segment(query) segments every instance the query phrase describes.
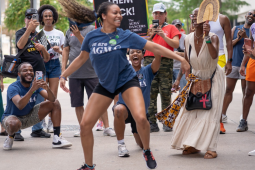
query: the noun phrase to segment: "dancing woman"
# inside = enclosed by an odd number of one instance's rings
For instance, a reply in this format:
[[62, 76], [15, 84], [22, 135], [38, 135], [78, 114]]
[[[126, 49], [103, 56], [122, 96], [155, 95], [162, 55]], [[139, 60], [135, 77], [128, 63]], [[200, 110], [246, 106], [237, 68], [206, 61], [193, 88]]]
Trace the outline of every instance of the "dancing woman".
[[[179, 149], [183, 150], [183, 155], [186, 155], [199, 152], [200, 150], [207, 151], [203, 158], [207, 159], [216, 158], [217, 156], [216, 150], [217, 146], [218, 136], [220, 132], [220, 125], [221, 111], [223, 104], [223, 100], [225, 92], [224, 86], [225, 78], [223, 71], [217, 63], [218, 59], [219, 43], [218, 37], [213, 33], [209, 33], [210, 29], [210, 25], [206, 23], [197, 24], [197, 20], [198, 8], [193, 11], [191, 17], [192, 23], [195, 29], [194, 32], [186, 36], [185, 41], [185, 55], [187, 62], [190, 57], [190, 63], [192, 67], [192, 73], [199, 78], [203, 80], [211, 78], [215, 70], [215, 74], [212, 81], [211, 92], [212, 108], [209, 110], [195, 110], [189, 111], [184, 108], [180, 113], [177, 118], [173, 128], [174, 132], [171, 142], [172, 147], [175, 149]], [[182, 74], [179, 74], [178, 78], [172, 87], [178, 89], [179, 84]], [[204, 30], [205, 32], [205, 37], [203, 38]]]
[[[190, 68], [188, 62], [183, 58], [175, 54], [171, 51], [163, 47], [152, 42], [150, 42], [127, 30], [125, 31], [118, 28], [120, 26], [122, 18], [121, 11], [118, 5], [110, 2], [104, 2], [99, 7], [97, 16], [101, 19], [103, 26], [87, 34], [82, 45], [80, 54], [62, 74], [60, 80], [60, 86], [64, 91], [69, 92], [69, 91], [65, 85], [67, 77], [84, 64], [89, 57], [90, 59], [99, 79], [99, 83], [94, 90], [86, 106], [80, 126], [81, 130], [81, 138], [85, 159], [85, 163], [79, 170], [94, 170], [93, 159], [93, 146], [94, 140], [92, 130], [93, 127], [99, 118], [109, 106], [116, 95], [121, 93], [124, 101], [130, 110], [133, 117], [137, 125], [137, 129], [143, 145], [143, 153], [147, 166], [151, 169], [155, 169], [157, 165], [155, 160], [150, 150], [149, 144], [150, 138], [150, 131], [149, 122], [147, 121], [144, 101], [142, 93], [136, 73], [128, 61], [126, 55], [127, 48], [138, 49], [144, 49], [149, 50], [156, 54], [161, 55], [181, 61], [182, 65], [182, 71], [188, 74]], [[88, 14], [86, 17], [89, 18]]]
[[[59, 56], [62, 55], [62, 51], [65, 37], [63, 32], [58, 30], [54, 28], [55, 23], [58, 21], [58, 13], [56, 9], [53, 6], [49, 5], [43, 5], [38, 9], [39, 21], [42, 26], [43, 26], [43, 30], [47, 38], [51, 45], [51, 49], [47, 51], [50, 55], [50, 59], [46, 64], [45, 62], [46, 74], [46, 81], [53, 93], [56, 98], [57, 98], [58, 87], [59, 83], [59, 77], [61, 74], [61, 69], [60, 65]], [[49, 119], [47, 128], [46, 125], [45, 120], [43, 120], [43, 126], [44, 130], [46, 130], [51, 133], [53, 133], [53, 124], [51, 120], [51, 114], [49, 114]]]

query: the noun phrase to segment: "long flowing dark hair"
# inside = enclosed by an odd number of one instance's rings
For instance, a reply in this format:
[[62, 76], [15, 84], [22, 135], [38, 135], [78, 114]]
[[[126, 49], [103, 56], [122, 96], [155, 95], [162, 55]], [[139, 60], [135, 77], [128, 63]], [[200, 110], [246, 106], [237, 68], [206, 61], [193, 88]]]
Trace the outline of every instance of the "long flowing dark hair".
[[59, 2], [63, 7], [63, 15], [69, 18], [70, 18], [76, 22], [81, 23], [90, 23], [95, 21], [96, 19], [95, 11], [92, 10], [79, 3], [75, 0], [58, 0]]

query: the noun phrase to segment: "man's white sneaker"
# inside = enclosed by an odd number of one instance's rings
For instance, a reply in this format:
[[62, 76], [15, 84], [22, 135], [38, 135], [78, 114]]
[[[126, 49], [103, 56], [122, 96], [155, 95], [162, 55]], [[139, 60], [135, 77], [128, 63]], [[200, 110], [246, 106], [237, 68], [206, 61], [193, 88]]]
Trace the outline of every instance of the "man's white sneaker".
[[72, 143], [71, 143], [66, 140], [60, 135], [60, 137], [56, 135], [54, 135], [52, 145], [53, 148], [57, 148], [70, 147], [72, 146]]
[[53, 124], [50, 118], [48, 121], [48, 128], [47, 126], [48, 133], [53, 133], [54, 132], [53, 128]]
[[99, 120], [97, 124], [96, 131], [103, 131], [104, 130], [103, 125], [104, 127], [103, 121], [101, 121]]
[[74, 136], [75, 137], [80, 137], [80, 131], [79, 131], [75, 133]]
[[115, 131], [111, 128], [107, 127], [109, 128], [104, 129], [103, 135], [106, 136], [108, 136], [115, 137], [116, 135]]
[[47, 134], [47, 125], [45, 121], [45, 119], [43, 119], [42, 122], [43, 132], [44, 130]]
[[3, 148], [5, 150], [11, 150], [12, 148], [13, 143], [14, 139], [13, 137], [7, 136], [6, 140], [4, 141]]
[[129, 157], [130, 155], [129, 156], [129, 152], [126, 148], [126, 146], [123, 142], [123, 144], [118, 144], [118, 151], [119, 157]]
[[255, 150], [254, 150], [250, 152], [247, 154], [250, 156], [255, 156]]
[[223, 114], [222, 115], [222, 122], [225, 123], [227, 122], [227, 115]]

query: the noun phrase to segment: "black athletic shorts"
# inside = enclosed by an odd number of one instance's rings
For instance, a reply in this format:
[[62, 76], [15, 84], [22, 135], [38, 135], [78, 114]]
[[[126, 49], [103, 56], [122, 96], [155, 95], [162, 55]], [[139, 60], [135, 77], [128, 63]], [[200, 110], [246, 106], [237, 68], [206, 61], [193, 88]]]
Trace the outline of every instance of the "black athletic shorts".
[[77, 107], [84, 106], [84, 89], [85, 87], [88, 99], [91, 95], [94, 89], [99, 82], [98, 78], [85, 78], [83, 79], [69, 78], [69, 87], [71, 94], [70, 92], [71, 103], [71, 107]]
[[93, 92], [93, 93], [97, 93], [103, 95], [112, 99], [114, 99], [114, 97], [120, 93], [122, 93], [126, 90], [131, 87], [137, 87], [141, 88], [140, 87], [139, 81], [137, 76], [135, 76], [135, 77], [126, 83], [121, 87], [117, 89], [114, 93], [112, 93], [107, 90], [99, 83], [98, 84], [95, 88]]

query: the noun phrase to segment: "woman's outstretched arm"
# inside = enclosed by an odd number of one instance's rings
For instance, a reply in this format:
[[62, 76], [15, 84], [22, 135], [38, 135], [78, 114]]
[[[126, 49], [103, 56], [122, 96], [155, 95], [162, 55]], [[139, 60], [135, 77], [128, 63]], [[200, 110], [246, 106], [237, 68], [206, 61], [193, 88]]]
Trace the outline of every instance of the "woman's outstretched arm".
[[172, 51], [158, 44], [148, 41], [147, 42], [144, 48], [144, 49], [148, 50], [154, 53], [155, 57], [157, 55], [165, 56], [164, 57], [177, 60], [181, 62], [181, 67], [182, 73], [186, 75], [187, 78], [188, 75], [190, 70], [190, 66], [188, 62], [182, 57], [176, 54]]

